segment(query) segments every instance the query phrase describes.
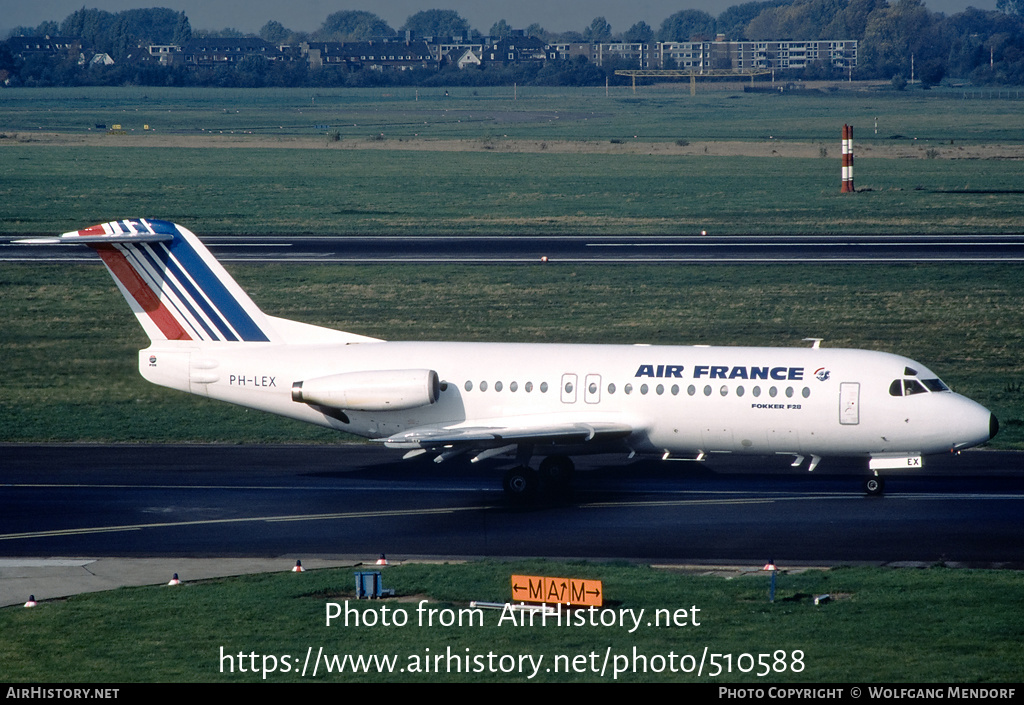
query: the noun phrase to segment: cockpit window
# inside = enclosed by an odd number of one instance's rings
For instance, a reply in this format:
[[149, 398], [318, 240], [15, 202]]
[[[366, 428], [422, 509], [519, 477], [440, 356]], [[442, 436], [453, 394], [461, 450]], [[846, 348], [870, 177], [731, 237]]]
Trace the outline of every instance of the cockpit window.
[[919, 381], [914, 379], [897, 379], [892, 382], [889, 388], [889, 394], [896, 397], [907, 396], [929, 392], [938, 392], [949, 391], [949, 389], [941, 380], [933, 378]]
[[927, 391], [923, 385], [919, 381], [908, 379], [903, 381], [904, 383], [904, 396], [908, 396], [923, 393], [927, 393]]

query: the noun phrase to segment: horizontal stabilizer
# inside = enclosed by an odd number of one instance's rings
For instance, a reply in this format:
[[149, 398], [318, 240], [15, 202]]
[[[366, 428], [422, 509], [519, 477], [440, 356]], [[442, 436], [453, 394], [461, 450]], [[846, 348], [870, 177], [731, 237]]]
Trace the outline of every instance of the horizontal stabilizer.
[[128, 219], [95, 225], [81, 230], [68, 232], [58, 237], [32, 238], [12, 241], [19, 244], [46, 245], [86, 245], [132, 243], [136, 244], [173, 241], [178, 232], [176, 226], [168, 221], [149, 219]]
[[32, 238], [11, 241], [17, 244], [42, 245], [86, 245], [105, 244], [166, 242], [173, 240], [173, 235], [160, 233], [131, 234], [123, 233], [108, 235], [81, 235], [77, 232], [72, 232], [56, 237]]

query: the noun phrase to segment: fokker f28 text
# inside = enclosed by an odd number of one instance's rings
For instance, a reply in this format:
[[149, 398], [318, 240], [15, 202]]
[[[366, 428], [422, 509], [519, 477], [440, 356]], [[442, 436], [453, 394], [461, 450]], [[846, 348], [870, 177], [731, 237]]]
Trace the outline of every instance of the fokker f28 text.
[[[572, 455], [599, 452], [652, 453], [669, 458], [703, 459], [710, 453], [784, 454], [813, 470], [824, 456], [863, 457], [870, 471], [865, 485], [869, 493], [882, 492], [881, 470], [921, 467], [923, 455], [958, 451], [987, 442], [997, 432], [997, 420], [986, 408], [952, 391], [927, 367], [899, 355], [854, 349], [749, 347], [391, 342], [269, 316], [259, 309], [191, 231], [161, 220], [133, 219], [106, 223], [54, 237], [21, 242], [87, 245], [97, 251], [152, 342], [140, 355], [140, 373], [152, 383], [364, 436], [412, 457], [429, 452], [439, 462], [462, 454], [475, 461], [514, 453], [514, 466], [505, 474], [504, 487], [513, 496], [528, 497], [542, 485], [565, 485], [573, 473]], [[530, 467], [534, 456], [542, 457], [536, 470]]]

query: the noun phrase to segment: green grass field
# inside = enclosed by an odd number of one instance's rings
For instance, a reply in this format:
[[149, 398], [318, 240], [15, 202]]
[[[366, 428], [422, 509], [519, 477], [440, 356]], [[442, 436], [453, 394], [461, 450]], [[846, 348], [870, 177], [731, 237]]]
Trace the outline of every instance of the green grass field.
[[383, 132], [390, 138], [409, 137], [472, 139], [480, 137], [603, 141], [638, 137], [657, 140], [781, 140], [819, 141], [838, 150], [841, 125], [854, 124], [857, 143], [865, 144], [897, 137], [935, 143], [1021, 142], [1024, 123], [1018, 99], [964, 99], [965, 91], [956, 88], [896, 92], [883, 87], [865, 91], [784, 95], [701, 89], [693, 98], [684, 83], [640, 87], [635, 94], [629, 87], [595, 88], [546, 87], [450, 88], [433, 88], [339, 89], [241, 89], [130, 87], [106, 88], [5, 88], [0, 106], [0, 131], [30, 135], [33, 131], [86, 132], [101, 124], [138, 132], [146, 125], [158, 132], [192, 133], [230, 131], [289, 136], [324, 133], [317, 124], [339, 130], [343, 139], [363, 138]]
[[857, 162], [861, 193], [840, 195], [835, 160], [727, 157], [407, 151], [278, 149], [64, 148], [21, 145], [0, 149], [0, 225], [6, 233], [55, 233], [123, 217], [157, 217], [183, 223], [200, 234], [241, 233], [612, 233], [838, 233], [1019, 232], [1024, 219], [1024, 190], [1020, 189], [1019, 161], [879, 160]]
[[[1024, 619], [1019, 608], [1024, 589], [1020, 572], [932, 569], [843, 568], [779, 575], [775, 603], [768, 603], [769, 578], [765, 573], [729, 580], [619, 564], [487, 561], [460, 565], [409, 565], [384, 569], [384, 586], [395, 589], [399, 600], [354, 602], [352, 570], [327, 570], [242, 577], [174, 587], [131, 588], [44, 603], [33, 609], [14, 607], [0, 610], [0, 678], [9, 683], [272, 682], [658, 682], [751, 683], [765, 688], [786, 683], [1016, 683], [1024, 676]], [[644, 611], [640, 626], [523, 626], [500, 620], [501, 612], [488, 612], [473, 626], [440, 626], [441, 611], [467, 609], [469, 600], [509, 601], [511, 574], [602, 579], [609, 617], [623, 610]], [[327, 673], [322, 662], [316, 678], [300, 673], [309, 648], [315, 656], [321, 647], [325, 656], [393, 657], [393, 672]], [[470, 672], [439, 672], [435, 661], [426, 673], [425, 658], [449, 653], [470, 657]], [[345, 604], [362, 611], [360, 626], [337, 619], [326, 627], [327, 603]], [[654, 610], [687, 611], [686, 626], [654, 626]], [[380, 623], [384, 611], [405, 613], [405, 626], [364, 626], [368, 611]], [[419, 600], [436, 613], [433, 626], [419, 626]], [[512, 656], [532, 656], [536, 665], [520, 671]], [[240, 673], [238, 654], [257, 654]], [[829, 593], [833, 601], [815, 606], [813, 597]], [[252, 666], [278, 669], [265, 676]]]
[[[786, 96], [716, 91], [691, 97], [677, 86], [630, 89], [525, 89], [516, 101], [506, 89], [455, 90], [447, 99], [438, 91], [394, 90], [40, 89], [5, 89], [0, 113], [0, 233], [51, 233], [121, 217], [150, 216], [182, 221], [200, 233], [527, 233], [605, 233], [962, 232], [1019, 232], [1024, 215], [1018, 151], [1024, 139], [1024, 118], [1015, 100], [963, 100], [957, 91], [847, 93]], [[724, 155], [629, 153], [630, 143], [671, 144], [696, 140], [774, 146], [803, 143], [811, 157], [745, 156], [741, 146]], [[857, 125], [856, 196], [839, 194], [839, 133], [844, 122]], [[519, 140], [556, 141], [577, 146], [583, 153], [509, 152]], [[120, 125], [134, 137], [109, 136], [79, 146], [73, 138], [95, 132], [94, 124]], [[405, 139], [474, 141], [473, 152], [446, 143], [433, 149], [407, 151]], [[1013, 158], [962, 158], [965, 147], [1002, 145]], [[154, 135], [181, 137], [181, 146], [147, 147], [146, 124]], [[230, 149], [197, 148], [227, 134], [240, 140]], [[71, 139], [49, 147], [38, 141], [55, 131]], [[900, 144], [903, 158], [882, 157]], [[348, 149], [384, 136], [369, 149]], [[329, 143], [327, 132], [337, 132], [340, 142]]]

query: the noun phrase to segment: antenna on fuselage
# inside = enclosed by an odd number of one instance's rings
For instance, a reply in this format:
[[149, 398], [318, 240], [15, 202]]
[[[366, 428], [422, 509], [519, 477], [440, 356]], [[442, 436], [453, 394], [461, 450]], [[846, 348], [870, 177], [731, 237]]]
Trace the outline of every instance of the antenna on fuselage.
[[812, 342], [812, 349], [820, 348], [820, 344], [825, 339], [819, 338], [804, 338], [803, 341], [808, 342]]

